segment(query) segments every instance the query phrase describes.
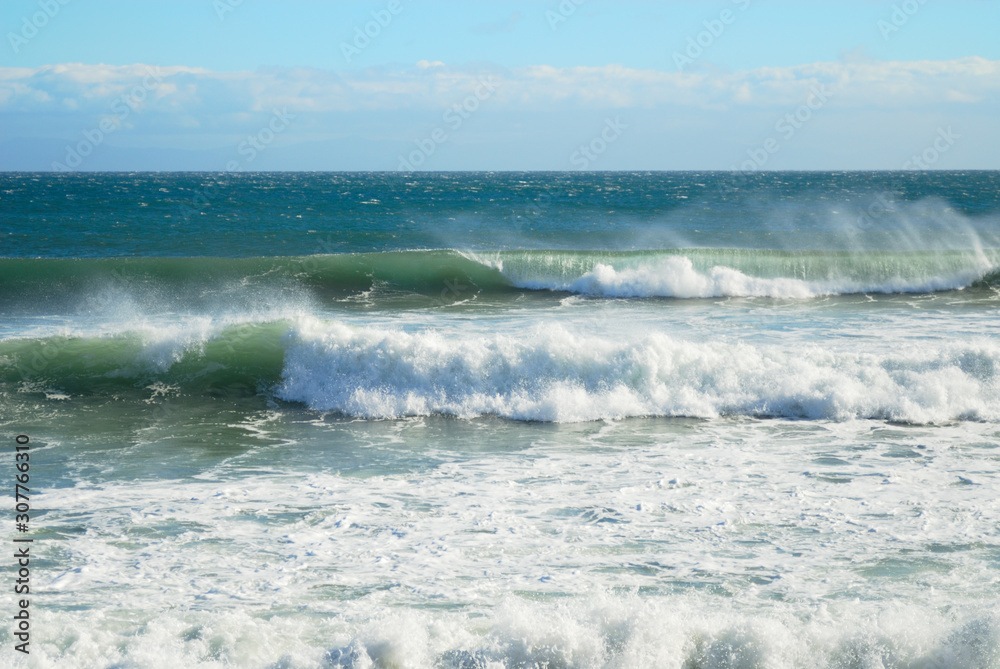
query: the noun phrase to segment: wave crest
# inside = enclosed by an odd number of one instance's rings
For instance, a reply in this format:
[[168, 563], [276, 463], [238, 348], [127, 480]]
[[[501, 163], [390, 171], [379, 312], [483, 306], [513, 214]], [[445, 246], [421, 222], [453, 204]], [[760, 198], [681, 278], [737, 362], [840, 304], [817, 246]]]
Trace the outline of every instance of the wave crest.
[[583, 335], [559, 325], [538, 325], [517, 334], [447, 334], [433, 330], [407, 332], [380, 326], [357, 327], [304, 315], [291, 320], [149, 334], [130, 333], [105, 337], [57, 337], [0, 341], [0, 392], [43, 392], [53, 397], [108, 396], [120, 401], [148, 402], [151, 388], [171, 388], [173, 395], [193, 399], [209, 396], [233, 399], [257, 394], [301, 404], [315, 410], [371, 419], [442, 415], [470, 418], [487, 415], [525, 421], [574, 422], [642, 417], [696, 417], [739, 416], [837, 420], [872, 419], [919, 423], [938, 423], [957, 420], [1000, 421], [1000, 343], [986, 339], [955, 343], [923, 341], [861, 352], [815, 344], [790, 347], [727, 341], [687, 341], [656, 332], [617, 337]]
[[595, 268], [568, 286], [569, 291], [589, 295], [615, 297], [664, 297], [687, 298], [732, 297], [771, 297], [805, 299], [817, 295], [808, 283], [797, 279], [781, 278], [770, 279], [749, 276], [734, 268], [717, 266], [705, 273], [698, 272], [688, 257], [676, 257], [662, 260], [654, 265], [618, 270], [611, 266], [599, 263]]
[[525, 289], [563, 291], [598, 297], [681, 298], [755, 297], [806, 299], [821, 296], [866, 293], [916, 293], [963, 289], [995, 278], [1000, 259], [982, 250], [962, 252], [792, 252], [728, 249], [690, 249], [658, 252], [637, 252], [625, 254], [582, 254], [525, 252], [481, 260], [503, 272], [515, 286]]
[[936, 251], [784, 251], [753, 249], [665, 249], [621, 252], [512, 250], [478, 253], [439, 250], [244, 259], [194, 258], [95, 259], [0, 259], [0, 306], [28, 310], [100, 310], [130, 302], [165, 311], [216, 313], [232, 308], [261, 309], [278, 302], [338, 301], [363, 295], [374, 301], [408, 295], [433, 304], [468, 299], [473, 296], [515, 294], [525, 290], [567, 292], [603, 297], [662, 297], [671, 298], [760, 297], [805, 299], [818, 296], [861, 293], [915, 293], [983, 287], [1000, 282], [1000, 250]]
[[743, 344], [687, 342], [656, 333], [625, 342], [576, 335], [560, 327], [540, 327], [520, 338], [505, 336], [451, 339], [434, 332], [415, 333], [314, 323], [298, 329], [288, 349], [278, 396], [313, 408], [367, 418], [386, 418], [438, 414], [462, 417], [493, 415], [520, 420], [571, 422], [644, 416], [716, 417], [721, 415], [843, 420], [866, 418], [922, 423], [956, 420], [998, 420], [1000, 411], [1000, 346], [994, 343], [937, 346], [881, 355], [832, 351], [814, 345], [791, 351]]

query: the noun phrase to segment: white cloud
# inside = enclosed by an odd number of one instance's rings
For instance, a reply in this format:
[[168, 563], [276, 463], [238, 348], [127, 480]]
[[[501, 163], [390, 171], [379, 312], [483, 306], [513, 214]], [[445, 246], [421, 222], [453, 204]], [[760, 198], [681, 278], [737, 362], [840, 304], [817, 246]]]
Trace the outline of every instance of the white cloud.
[[[678, 107], [709, 109], [786, 107], [801, 104], [818, 84], [836, 90], [832, 106], [909, 109], [927, 105], [996, 103], [1000, 97], [1000, 61], [969, 58], [949, 61], [887, 62], [833, 62], [725, 73], [637, 70], [618, 66], [557, 68], [543, 65], [513, 69], [471, 70], [423, 60], [411, 69], [335, 72], [307, 69], [265, 69], [252, 72], [215, 72], [197, 68], [173, 67], [155, 68], [162, 78], [144, 106], [146, 111], [199, 116], [268, 111], [275, 107], [286, 107], [305, 113], [446, 108], [478, 88], [480, 77], [491, 76], [501, 83], [491, 105], [495, 110], [550, 111], [566, 108], [612, 109]], [[139, 64], [128, 66], [64, 64], [35, 68], [0, 68], [0, 111], [35, 113], [75, 108], [81, 113], [106, 113], [108, 107], [148, 77], [151, 67]]]
[[[5, 116], [0, 140], [42, 141], [32, 150], [19, 143], [5, 157], [40, 154], [46, 167], [107, 122], [115, 129], [101, 147], [111, 156], [116, 148], [217, 151], [219, 156], [196, 164], [217, 170], [238, 154], [236, 148], [267, 126], [276, 109], [294, 116], [294, 123], [266, 152], [278, 157], [284, 145], [297, 147], [286, 161], [272, 163], [284, 169], [392, 169], [437, 129], [445, 129], [448, 141], [427, 162], [431, 169], [570, 169], [572, 155], [611, 119], [620, 119], [629, 131], [599, 162], [600, 169], [726, 169], [743, 164], [771, 139], [780, 138], [780, 150], [767, 157], [766, 169], [895, 169], [934, 140], [939, 128], [951, 128], [963, 138], [937, 167], [996, 168], [996, 118], [1000, 104], [1000, 62], [976, 58], [947, 61], [885, 62], [853, 57], [844, 61], [734, 72], [714, 71], [672, 72], [632, 69], [620, 66], [558, 68], [544, 65], [510, 69], [488, 66], [480, 70], [427, 61], [405, 69], [372, 69], [347, 72], [271, 68], [248, 72], [220, 72], [194, 68], [66, 64], [39, 68], [0, 68], [0, 112]], [[484, 110], [456, 127], [455, 105], [471, 102]], [[471, 97], [487, 76], [496, 90], [484, 98]], [[10, 161], [20, 169], [35, 169], [39, 163]], [[195, 164], [187, 159], [169, 163], [176, 168]], [[102, 167], [126, 165], [109, 157]], [[814, 106], [818, 91], [830, 98]], [[150, 157], [144, 168], [165, 164]]]

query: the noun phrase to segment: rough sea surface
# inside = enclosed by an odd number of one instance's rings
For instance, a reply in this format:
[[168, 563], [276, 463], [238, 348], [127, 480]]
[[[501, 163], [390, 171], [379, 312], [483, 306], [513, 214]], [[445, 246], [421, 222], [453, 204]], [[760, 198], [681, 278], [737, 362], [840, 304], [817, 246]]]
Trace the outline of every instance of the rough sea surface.
[[[12, 621], [0, 626], [1, 666], [90, 668], [259, 667], [814, 669], [986, 669], [1000, 667], [1000, 177], [996, 172], [802, 173], [536, 173], [0, 174], [0, 422], [12, 482], [14, 435], [31, 437], [31, 656], [15, 653]], [[11, 509], [3, 530], [8, 549], [16, 536]], [[8, 588], [3, 611], [16, 610]]]

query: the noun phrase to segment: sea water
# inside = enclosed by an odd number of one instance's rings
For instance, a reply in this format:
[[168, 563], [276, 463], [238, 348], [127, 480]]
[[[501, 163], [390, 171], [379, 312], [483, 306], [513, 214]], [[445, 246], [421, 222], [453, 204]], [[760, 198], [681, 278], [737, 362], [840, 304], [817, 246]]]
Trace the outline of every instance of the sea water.
[[16, 600], [7, 581], [0, 665], [42, 667], [671, 667], [678, 668], [1000, 668], [1000, 175], [995, 172], [892, 173], [0, 174], [0, 415], [13, 489], [15, 435], [31, 437], [30, 531], [15, 532], [12, 490], [4, 540], [31, 537], [31, 655], [14, 652]]

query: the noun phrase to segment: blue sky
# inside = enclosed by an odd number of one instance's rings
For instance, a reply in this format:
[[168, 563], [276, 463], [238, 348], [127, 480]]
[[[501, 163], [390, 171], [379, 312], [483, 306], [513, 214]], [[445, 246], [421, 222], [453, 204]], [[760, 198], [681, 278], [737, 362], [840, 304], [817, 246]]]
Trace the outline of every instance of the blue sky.
[[999, 168], [1000, 56], [1000, 3], [989, 0], [711, 0], [411, 1], [269, 0], [4, 0], [0, 23], [0, 169], [541, 169], [798, 169]]

